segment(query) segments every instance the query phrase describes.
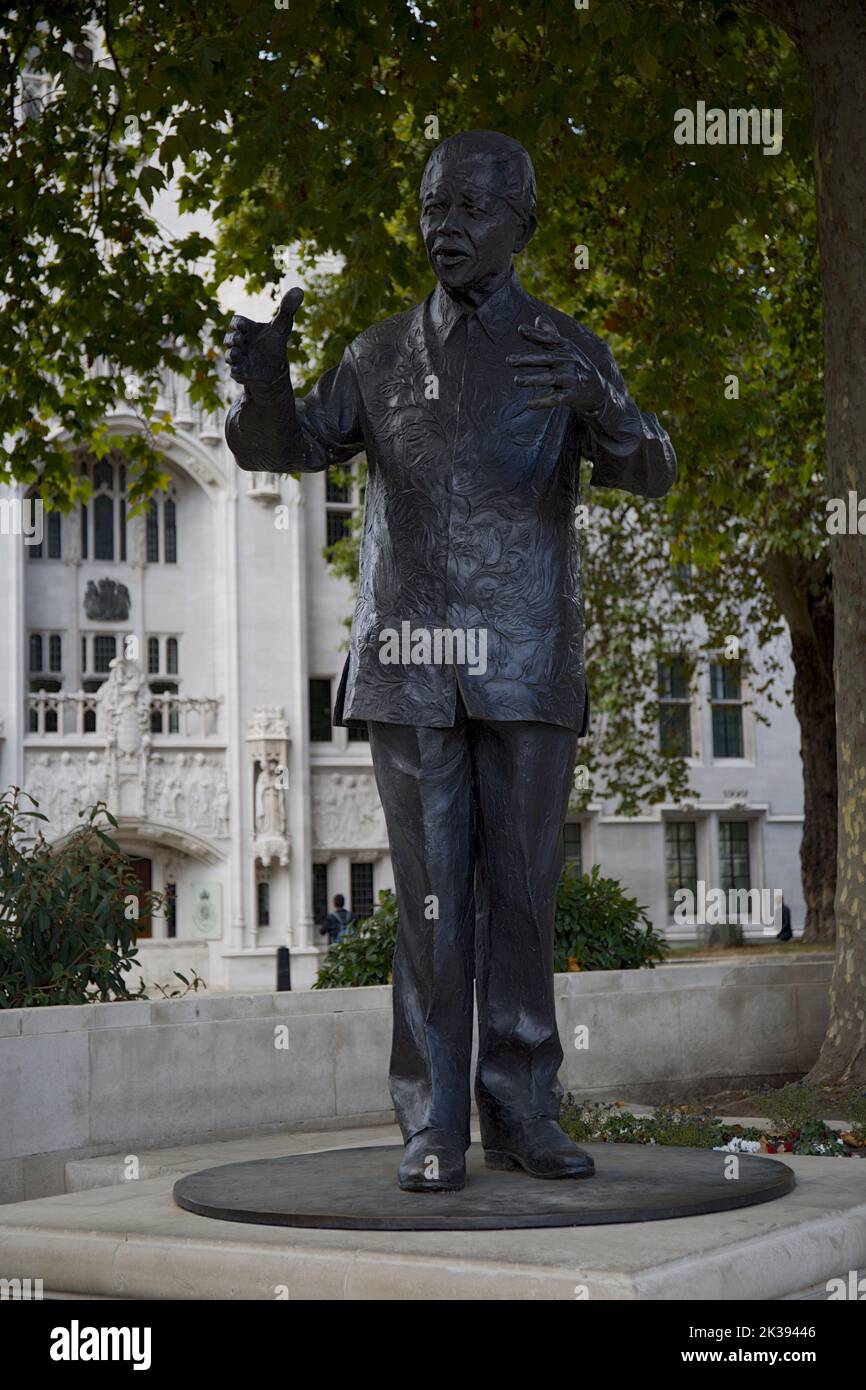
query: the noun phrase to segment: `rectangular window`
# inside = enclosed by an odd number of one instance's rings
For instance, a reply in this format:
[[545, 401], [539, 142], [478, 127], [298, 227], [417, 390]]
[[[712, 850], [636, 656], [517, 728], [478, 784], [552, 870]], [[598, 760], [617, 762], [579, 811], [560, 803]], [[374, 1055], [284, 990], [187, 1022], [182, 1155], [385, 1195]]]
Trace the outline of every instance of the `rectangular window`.
[[351, 725], [347, 725], [348, 742], [369, 742], [368, 724], [364, 723], [363, 724]]
[[713, 754], [714, 758], [740, 758], [744, 756], [741, 665], [739, 661], [712, 662], [710, 666]]
[[93, 501], [94, 533], [94, 558], [98, 560], [113, 561], [115, 552], [114, 539], [114, 499], [109, 495], [102, 494], [96, 496]]
[[695, 822], [681, 821], [666, 821], [665, 826], [665, 845], [668, 912], [671, 918], [677, 905], [674, 895], [678, 889], [688, 889], [693, 895], [692, 901], [696, 903], [697, 893], [697, 826]]
[[577, 875], [582, 875], [583, 871], [582, 864], [582, 843], [581, 826], [579, 822], [565, 822], [563, 829], [563, 867], [572, 866]]
[[312, 908], [313, 920], [316, 925], [323, 925], [328, 914], [328, 863], [312, 863]]
[[176, 503], [170, 498], [166, 498], [163, 508], [164, 524], [164, 551], [165, 563], [177, 563], [177, 537], [176, 514]]
[[351, 911], [357, 921], [363, 921], [372, 915], [374, 902], [373, 897], [373, 865], [369, 863], [351, 863], [350, 868]]
[[351, 502], [351, 489], [350, 484], [337, 483], [329, 474], [326, 478], [326, 499], [327, 503], [348, 504]]
[[353, 512], [352, 481], [342, 482], [335, 480], [332, 476], [327, 476], [325, 485], [326, 503], [326, 547], [330, 547], [351, 534]]
[[318, 742], [329, 742], [332, 738], [331, 709], [331, 679], [312, 678], [309, 682], [309, 718], [310, 740]]
[[[43, 556], [43, 544], [41, 540], [37, 541], [34, 539], [31, 543], [25, 546], [26, 553], [29, 560], [41, 559]], [[38, 500], [37, 498], [32, 499], [34, 506], [34, 511]]]
[[60, 635], [56, 634], [49, 635], [49, 669], [53, 672], [60, 672], [62, 669], [62, 644]]
[[30, 634], [29, 645], [29, 666], [31, 672], [41, 672], [43, 669], [43, 649], [42, 636], [36, 633]]
[[169, 674], [178, 674], [179, 669], [178, 664], [178, 639], [174, 637], [169, 637], [166, 642], [167, 670]]
[[59, 512], [49, 512], [47, 518], [47, 547], [49, 559], [61, 559], [61, 516]]
[[160, 674], [160, 660], [159, 641], [158, 637], [152, 636], [147, 640], [148, 674]]
[[159, 512], [156, 500], [151, 500], [148, 508], [146, 520], [146, 558], [148, 563], [159, 563]]
[[719, 826], [720, 888], [727, 894], [730, 889], [749, 889], [751, 885], [749, 846], [749, 821], [720, 821]]
[[107, 673], [109, 669], [109, 663], [116, 657], [116, 638], [111, 635], [100, 634], [95, 636], [93, 643], [94, 649], [94, 671], [98, 673]]
[[270, 884], [266, 881], [259, 881], [257, 884], [257, 926], [262, 927], [270, 925]]
[[336, 511], [328, 509], [326, 516], [326, 545], [330, 547], [351, 533], [351, 513]]
[[86, 505], [82, 503], [80, 507], [80, 538], [81, 556], [84, 560], [88, 559], [88, 509]]
[[657, 685], [659, 705], [659, 731], [661, 752], [666, 756], [687, 757], [692, 755], [691, 728], [690, 671], [688, 664], [683, 658], [674, 657], [667, 661], [659, 661], [657, 665]]

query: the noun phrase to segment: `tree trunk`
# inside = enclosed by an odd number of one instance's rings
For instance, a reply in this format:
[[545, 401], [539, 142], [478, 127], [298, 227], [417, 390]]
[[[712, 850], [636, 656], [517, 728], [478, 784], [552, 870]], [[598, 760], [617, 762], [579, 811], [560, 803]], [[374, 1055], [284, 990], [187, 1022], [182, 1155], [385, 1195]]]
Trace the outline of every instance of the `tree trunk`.
[[834, 619], [831, 573], [826, 556], [813, 563], [790, 555], [772, 555], [765, 566], [765, 580], [789, 626], [792, 647], [794, 708], [800, 726], [801, 756], [804, 786], [804, 821], [800, 852], [802, 884], [806, 910], [803, 941], [827, 944], [835, 942], [835, 900], [837, 865], [837, 786], [835, 693], [833, 677]]
[[[828, 498], [866, 500], [866, 208], [866, 11], [859, 0], [755, 0], [751, 6], [780, 24], [799, 44], [809, 73], [813, 107], [813, 139], [824, 318], [824, 370], [827, 446]], [[818, 1083], [866, 1083], [866, 702], [866, 539], [857, 533], [830, 537], [835, 613], [835, 660], [838, 797], [838, 855], [836, 909], [837, 941], [828, 1032], [809, 1079]]]

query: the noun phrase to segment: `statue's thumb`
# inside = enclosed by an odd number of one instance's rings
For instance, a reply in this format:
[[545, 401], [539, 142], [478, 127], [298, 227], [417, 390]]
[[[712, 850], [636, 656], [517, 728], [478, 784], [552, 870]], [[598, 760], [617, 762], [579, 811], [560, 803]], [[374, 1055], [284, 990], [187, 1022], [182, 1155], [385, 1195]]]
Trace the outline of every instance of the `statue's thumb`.
[[294, 317], [304, 298], [303, 290], [298, 287], [294, 287], [283, 297], [278, 311], [273, 321], [273, 326], [291, 330], [293, 323]]

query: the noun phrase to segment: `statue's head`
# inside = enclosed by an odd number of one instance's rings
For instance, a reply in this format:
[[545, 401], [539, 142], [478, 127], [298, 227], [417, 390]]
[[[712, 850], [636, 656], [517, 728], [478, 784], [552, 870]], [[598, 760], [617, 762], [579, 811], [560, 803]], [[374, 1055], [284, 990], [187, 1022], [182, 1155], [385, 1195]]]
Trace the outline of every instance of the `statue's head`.
[[533, 167], [527, 151], [515, 139], [495, 132], [481, 130], [459, 133], [444, 140], [429, 156], [420, 186], [421, 229], [431, 266], [444, 288], [456, 293], [482, 284], [510, 269], [512, 256], [525, 248], [536, 227], [536, 187]]

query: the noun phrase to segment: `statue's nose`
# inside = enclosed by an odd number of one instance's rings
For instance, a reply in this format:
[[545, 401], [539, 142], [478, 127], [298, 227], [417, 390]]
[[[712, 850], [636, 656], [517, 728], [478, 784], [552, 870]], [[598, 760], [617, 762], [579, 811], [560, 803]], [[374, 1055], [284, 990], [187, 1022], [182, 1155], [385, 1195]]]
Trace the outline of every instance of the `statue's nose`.
[[440, 232], [452, 229], [456, 230], [460, 228], [461, 223], [459, 211], [456, 207], [450, 206], [443, 214], [439, 227]]

